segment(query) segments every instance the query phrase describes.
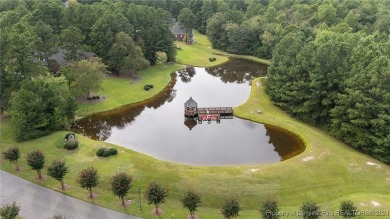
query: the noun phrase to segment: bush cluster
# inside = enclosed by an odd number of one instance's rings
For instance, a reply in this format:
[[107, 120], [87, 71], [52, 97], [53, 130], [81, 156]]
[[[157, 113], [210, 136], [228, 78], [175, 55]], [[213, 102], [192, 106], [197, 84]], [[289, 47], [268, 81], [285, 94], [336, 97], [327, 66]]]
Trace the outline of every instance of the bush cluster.
[[153, 85], [152, 84], [148, 84], [144, 86], [144, 90], [148, 91], [149, 89], [153, 88]]
[[78, 148], [78, 141], [76, 139], [72, 139], [72, 140], [65, 141], [64, 146], [64, 148], [69, 150], [73, 150], [77, 148]]
[[94, 100], [102, 98], [98, 95], [96, 96], [91, 96], [86, 99], [90, 100]]
[[216, 61], [216, 58], [215, 57], [211, 57], [210, 56], [209, 61], [212, 62]]
[[102, 147], [98, 149], [96, 153], [97, 156], [100, 157], [107, 157], [112, 155], [116, 155], [118, 153], [116, 148], [108, 148]]

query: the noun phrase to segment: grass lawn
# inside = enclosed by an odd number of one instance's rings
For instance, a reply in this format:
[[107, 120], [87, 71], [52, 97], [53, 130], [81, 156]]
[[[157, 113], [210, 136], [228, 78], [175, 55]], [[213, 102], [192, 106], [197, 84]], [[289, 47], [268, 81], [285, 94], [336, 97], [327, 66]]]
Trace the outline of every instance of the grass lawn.
[[[77, 116], [83, 116], [95, 113], [109, 110], [128, 104], [141, 101], [149, 98], [155, 95], [165, 88], [171, 79], [171, 73], [183, 67], [182, 65], [176, 64], [167, 64], [165, 65], [159, 65], [150, 67], [140, 73], [141, 80], [133, 82], [129, 79], [123, 78], [122, 77], [108, 76], [102, 80], [102, 90], [97, 93], [107, 98], [103, 101], [95, 102], [94, 103], [86, 102], [81, 103], [77, 112], [76, 111]], [[154, 85], [154, 88], [147, 91], [144, 90], [144, 85], [149, 84]]]
[[[291, 118], [278, 108], [274, 106], [265, 93], [260, 79], [254, 79], [252, 87], [251, 95], [246, 103], [234, 109], [236, 116], [255, 121], [282, 127], [298, 134], [306, 142], [306, 150], [301, 154], [291, 159], [274, 164], [230, 167], [197, 167], [182, 165], [161, 161], [122, 147], [89, 139], [80, 135], [76, 135], [81, 147], [73, 151], [68, 151], [61, 148], [66, 132], [57, 132], [41, 138], [19, 143], [12, 141], [13, 136], [9, 119], [0, 119], [0, 145], [1, 151], [11, 145], [19, 145], [22, 155], [19, 163], [24, 169], [18, 173], [8, 161], [0, 160], [1, 169], [51, 189], [59, 190], [59, 183], [51, 178], [41, 181], [37, 180], [36, 172], [28, 167], [24, 158], [27, 152], [33, 149], [40, 149], [45, 152], [47, 165], [42, 173], [46, 173], [48, 164], [55, 159], [65, 159], [71, 171], [65, 176], [65, 183], [72, 185], [72, 189], [63, 192], [68, 195], [122, 212], [147, 218], [157, 218], [151, 215], [152, 206], [148, 206], [143, 195], [150, 181], [155, 181], [170, 189], [168, 201], [160, 207], [164, 209], [163, 219], [170, 219], [173, 212], [175, 218], [185, 218], [189, 213], [181, 207], [180, 200], [187, 189], [192, 188], [202, 195], [203, 206], [195, 213], [203, 219], [222, 218], [220, 209], [225, 197], [234, 196], [238, 198], [242, 209], [238, 218], [253, 219], [260, 218], [258, 210], [261, 202], [270, 197], [275, 198], [280, 202], [280, 211], [292, 213], [299, 208], [303, 201], [313, 200], [322, 205], [320, 209], [335, 212], [341, 200], [352, 199], [360, 210], [390, 210], [390, 167], [372, 158], [357, 152], [322, 131]], [[160, 91], [169, 83], [170, 73], [182, 67], [180, 64], [188, 64], [201, 66], [215, 65], [227, 60], [227, 57], [216, 55], [217, 61], [210, 63], [207, 58], [218, 51], [212, 50], [210, 44], [205, 37], [196, 33], [196, 45], [179, 44], [183, 47], [178, 53], [178, 64], [151, 67], [141, 73], [142, 80], [132, 84], [129, 79], [107, 77], [103, 83], [103, 89], [99, 94], [108, 97], [105, 101], [80, 105], [77, 115], [82, 116], [119, 107], [126, 104], [141, 101], [151, 97]], [[127, 198], [133, 200], [134, 204], [126, 209], [119, 206], [120, 199], [111, 194], [109, 183], [111, 176], [120, 171], [124, 171], [133, 175], [133, 185]], [[78, 186], [76, 179], [80, 170], [91, 166], [95, 167], [100, 175], [100, 183], [94, 191], [98, 197], [93, 201], [87, 198], [88, 191]], [[118, 148], [118, 155], [107, 158], [96, 158], [95, 151], [102, 146]], [[138, 187], [142, 192], [142, 201], [143, 211], [138, 210]], [[142, 89], [145, 84], [153, 84], [154, 88], [147, 92]], [[323, 215], [323, 218], [342, 218]], [[242, 57], [261, 61], [252, 57]], [[356, 218], [369, 218], [364, 215]], [[262, 114], [256, 113], [261, 108]]]
[[[202, 66], [207, 67], [217, 65], [222, 63], [228, 60], [228, 56], [221, 54], [216, 53], [221, 53], [216, 50], [212, 49], [211, 43], [210, 42], [205, 35], [203, 35], [196, 31], [194, 31], [194, 35], [195, 43], [191, 45], [187, 45], [186, 43], [177, 41], [176, 44], [180, 45], [181, 49], [177, 50], [176, 62], [182, 64], [196, 66]], [[212, 62], [208, 61], [210, 57], [215, 57], [216, 61]]]
[[[2, 150], [10, 145], [19, 145], [22, 155], [19, 163], [25, 169], [20, 172], [16, 172], [8, 161], [2, 161], [1, 169], [26, 179], [55, 190], [59, 190], [59, 183], [51, 178], [39, 182], [36, 177], [36, 172], [29, 169], [23, 158], [28, 151], [35, 148], [45, 151], [48, 163], [57, 158], [65, 159], [71, 170], [65, 178], [65, 183], [72, 185], [72, 189], [64, 191], [67, 194], [91, 202], [87, 197], [87, 191], [78, 186], [76, 180], [78, 172], [82, 169], [91, 166], [97, 168], [101, 178], [101, 183], [94, 191], [98, 196], [93, 203], [126, 213], [140, 216], [146, 218], [156, 218], [150, 214], [152, 207], [146, 204], [142, 195], [143, 212], [138, 209], [137, 189], [140, 188], [144, 192], [149, 182], [155, 181], [169, 188], [170, 194], [166, 204], [161, 205], [165, 213], [161, 218], [171, 218], [172, 213], [178, 218], [183, 218], [189, 213], [181, 207], [180, 199], [189, 187], [202, 194], [203, 206], [197, 213], [202, 219], [222, 218], [220, 214], [220, 207], [225, 197], [236, 196], [239, 200], [243, 210], [238, 218], [259, 218], [258, 208], [262, 200], [272, 197], [279, 201], [281, 211], [287, 211], [291, 213], [299, 208], [303, 201], [313, 200], [320, 204], [322, 210], [336, 211], [341, 200], [350, 199], [355, 202], [360, 210], [390, 210], [390, 167], [374, 159], [355, 151], [338, 141], [330, 137], [322, 131], [291, 118], [272, 104], [266, 95], [259, 79], [253, 81], [251, 96], [245, 104], [236, 108], [235, 112], [238, 116], [255, 121], [274, 125], [285, 128], [296, 133], [305, 141], [307, 148], [302, 154], [288, 160], [274, 164], [230, 167], [193, 167], [160, 161], [139, 153], [113, 145], [96, 141], [77, 135], [81, 147], [72, 152], [59, 148], [66, 132], [57, 132], [45, 137], [20, 143], [13, 142], [9, 121], [3, 119], [1, 123], [1, 145]], [[133, 175], [134, 182], [130, 194], [126, 197], [133, 200], [135, 204], [125, 209], [118, 206], [119, 198], [113, 196], [109, 189], [109, 180], [114, 172], [124, 171]], [[96, 158], [95, 153], [100, 146], [118, 147], [119, 155], [107, 158]], [[262, 110], [262, 114], [257, 113], [258, 108]], [[325, 216], [321, 218], [342, 218]]]

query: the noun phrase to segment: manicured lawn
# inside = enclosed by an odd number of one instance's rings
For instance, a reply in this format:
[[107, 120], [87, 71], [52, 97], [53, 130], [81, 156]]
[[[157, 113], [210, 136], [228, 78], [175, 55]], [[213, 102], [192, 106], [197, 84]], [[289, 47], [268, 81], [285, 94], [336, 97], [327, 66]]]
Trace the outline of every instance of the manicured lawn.
[[[156, 218], [150, 214], [152, 206], [148, 206], [142, 196], [143, 213], [138, 210], [137, 188], [141, 188], [143, 193], [149, 182], [155, 181], [169, 188], [170, 194], [168, 201], [161, 206], [165, 212], [161, 218], [171, 218], [172, 213], [178, 218], [184, 218], [188, 213], [182, 208], [179, 200], [189, 187], [203, 194], [203, 206], [197, 214], [203, 219], [221, 218], [220, 213], [220, 207], [225, 197], [230, 196], [236, 196], [239, 200], [243, 210], [238, 218], [259, 218], [258, 208], [262, 200], [272, 197], [279, 201], [281, 211], [291, 211], [298, 210], [302, 202], [309, 200], [313, 200], [320, 204], [322, 210], [336, 211], [341, 200], [350, 199], [355, 202], [360, 210], [390, 210], [390, 167], [374, 159], [353, 150], [327, 135], [322, 131], [292, 119], [272, 104], [265, 93], [259, 79], [253, 81], [252, 95], [245, 104], [234, 109], [237, 116], [282, 127], [299, 134], [306, 143], [307, 147], [306, 151], [291, 159], [276, 164], [229, 167], [193, 167], [160, 161], [127, 149], [101, 142], [91, 140], [77, 134], [81, 146], [74, 151], [67, 151], [55, 145], [61, 143], [66, 132], [57, 132], [45, 137], [20, 143], [12, 142], [12, 133], [10, 129], [9, 120], [1, 120], [1, 147], [3, 151], [8, 145], [18, 144], [22, 151], [22, 156], [20, 163], [24, 170], [16, 173], [8, 161], [2, 161], [2, 169], [39, 184], [57, 190], [60, 183], [50, 178], [44, 181], [37, 181], [35, 172], [29, 169], [23, 157], [29, 151], [35, 147], [45, 151], [47, 158], [47, 163], [56, 158], [64, 158], [70, 167], [70, 172], [65, 178], [65, 183], [72, 185], [72, 189], [65, 191], [66, 194], [88, 201], [87, 191], [78, 186], [76, 180], [78, 172], [82, 169], [91, 166], [97, 168], [101, 177], [101, 183], [95, 191], [99, 197], [93, 203], [123, 212], [149, 218]], [[109, 180], [114, 172], [125, 171], [133, 175], [134, 182], [130, 193], [127, 198], [134, 200], [134, 205], [125, 209], [118, 206], [119, 199], [111, 194], [109, 187]], [[97, 158], [94, 153], [102, 145], [118, 148], [119, 155], [107, 158]], [[262, 114], [257, 113], [258, 108], [262, 110]], [[332, 218], [325, 215], [321, 218]], [[381, 205], [375, 207], [376, 202]]]
[[[217, 65], [222, 63], [228, 60], [227, 56], [221, 55], [217, 55], [217, 50], [212, 49], [211, 44], [205, 35], [200, 34], [196, 31], [194, 31], [195, 44], [188, 45], [183, 42], [175, 42], [182, 48], [177, 51], [177, 63], [196, 66], [203, 66], [207, 67]], [[216, 61], [212, 62], [208, 61], [210, 57], [215, 57]]]
[[[140, 73], [140, 80], [134, 82], [130, 79], [112, 76], [107, 76], [102, 83], [102, 90], [97, 93], [107, 98], [103, 101], [93, 102], [86, 102], [79, 104], [79, 110], [76, 112], [78, 116], [83, 116], [116, 108], [128, 104], [141, 101], [149, 98], [155, 95], [163, 89], [164, 89], [171, 79], [170, 74], [183, 67], [182, 65], [176, 64], [167, 64], [165, 65], [159, 65], [148, 68]], [[144, 89], [144, 85], [151, 84], [155, 87], [146, 92]]]
[[[72, 189], [64, 191], [68, 195], [122, 212], [147, 218], [157, 218], [150, 213], [152, 207], [146, 204], [144, 196], [145, 189], [151, 181], [155, 181], [169, 188], [170, 194], [166, 204], [160, 205], [164, 210], [163, 219], [170, 219], [173, 212], [175, 218], [185, 218], [189, 213], [181, 207], [180, 200], [187, 189], [192, 188], [202, 195], [203, 205], [196, 214], [203, 219], [223, 218], [219, 211], [225, 197], [234, 196], [238, 198], [242, 208], [239, 218], [251, 219], [260, 218], [258, 211], [261, 202], [269, 197], [276, 198], [280, 204], [280, 210], [292, 213], [305, 201], [312, 200], [320, 204], [322, 210], [336, 211], [341, 200], [350, 199], [355, 202], [360, 210], [390, 210], [390, 167], [372, 158], [357, 152], [322, 131], [291, 118], [278, 108], [274, 106], [265, 93], [260, 78], [253, 81], [251, 95], [246, 103], [234, 109], [236, 116], [281, 127], [296, 133], [305, 141], [307, 148], [302, 154], [288, 160], [274, 164], [230, 167], [193, 167], [161, 161], [122, 147], [89, 139], [77, 134], [80, 147], [74, 151], [68, 151], [59, 147], [62, 143], [66, 132], [57, 132], [41, 138], [20, 143], [14, 142], [9, 118], [0, 120], [0, 143], [1, 151], [11, 145], [19, 145], [22, 155], [19, 164], [24, 168], [21, 172], [16, 172], [8, 161], [1, 160], [1, 169], [51, 189], [59, 190], [59, 183], [51, 178], [41, 181], [37, 180], [36, 173], [27, 166], [24, 156], [32, 149], [41, 149], [46, 153], [46, 164], [57, 158], [65, 159], [71, 171], [65, 176], [65, 183], [72, 185]], [[103, 83], [103, 90], [98, 93], [108, 98], [104, 101], [95, 103], [81, 104], [77, 114], [81, 116], [111, 109], [130, 103], [141, 101], [151, 97], [160, 91], [169, 83], [171, 73], [183, 66], [177, 64], [149, 68], [141, 74], [142, 80], [132, 84], [129, 79], [107, 77]], [[212, 50], [210, 44], [204, 36], [196, 34], [196, 45], [181, 44], [183, 49], [178, 52], [177, 61], [181, 64], [204, 65], [217, 64], [227, 60], [226, 56], [216, 56], [217, 61], [210, 63], [208, 58], [219, 51]], [[110, 177], [121, 170], [133, 175], [133, 185], [127, 198], [133, 200], [134, 204], [126, 209], [119, 206], [119, 198], [112, 195], [109, 186]], [[88, 191], [78, 186], [76, 179], [80, 170], [90, 166], [96, 167], [101, 177], [101, 182], [94, 191], [99, 197], [92, 201], [87, 198]], [[96, 158], [95, 153], [100, 146], [117, 147], [119, 154], [108, 158]], [[138, 187], [142, 192], [142, 212], [138, 208]], [[153, 84], [154, 88], [147, 92], [142, 89], [145, 84]], [[243, 57], [259, 61], [265, 61], [250, 57]], [[325, 216], [321, 218], [342, 218]], [[262, 114], [256, 113], [261, 108]], [[47, 164], [43, 172], [47, 172]], [[356, 218], [369, 218], [362, 216]]]

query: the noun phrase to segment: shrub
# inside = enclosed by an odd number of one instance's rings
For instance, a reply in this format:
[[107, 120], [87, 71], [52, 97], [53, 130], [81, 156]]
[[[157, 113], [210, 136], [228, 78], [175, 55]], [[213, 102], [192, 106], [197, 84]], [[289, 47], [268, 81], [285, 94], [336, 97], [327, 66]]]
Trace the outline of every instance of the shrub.
[[209, 61], [212, 62], [214, 61], [213, 58], [209, 58]]
[[96, 153], [97, 156], [99, 157], [103, 156], [103, 154], [106, 149], [107, 148], [102, 147], [98, 149]]
[[235, 217], [239, 216], [240, 207], [238, 202], [239, 201], [234, 198], [229, 198], [231, 199], [226, 199], [222, 207], [222, 213], [224, 217], [229, 219]]
[[5, 160], [9, 160], [10, 162], [15, 164], [16, 166], [16, 170], [19, 170], [19, 167], [17, 162], [20, 157], [20, 152], [18, 147], [16, 146], [12, 146], [8, 148], [2, 153], [3, 155]]
[[279, 218], [278, 213], [279, 209], [278, 208], [278, 203], [276, 200], [268, 199], [267, 201], [263, 202], [261, 206], [260, 211], [261, 214], [264, 219], [275, 219]]
[[8, 219], [15, 219], [18, 214], [20, 210], [20, 206], [16, 204], [16, 202], [11, 203], [13, 204], [8, 204], [1, 206], [0, 210], [0, 214], [1, 218]]
[[102, 156], [105, 157], [107, 157], [111, 155], [110, 151], [111, 150], [106, 148], [104, 151]]
[[75, 139], [71, 140], [69, 140], [64, 143], [64, 148], [69, 150], [73, 150], [77, 148], [78, 146], [78, 141]]
[[150, 89], [154, 87], [152, 84], [147, 84], [144, 86], [144, 90], [148, 91]]
[[356, 216], [357, 214], [357, 209], [354, 203], [350, 200], [345, 200], [347, 201], [342, 201], [340, 207], [340, 215], [344, 217], [345, 218], [351, 218]]
[[213, 57], [213, 61], [216, 61], [216, 59], [217, 58]]
[[320, 206], [318, 206], [315, 202], [311, 201], [310, 201], [303, 204], [300, 209], [302, 214], [302, 217], [305, 219], [316, 219], [320, 217]]
[[109, 148], [108, 151], [109, 149], [110, 155], [116, 155], [118, 153], [116, 148]]

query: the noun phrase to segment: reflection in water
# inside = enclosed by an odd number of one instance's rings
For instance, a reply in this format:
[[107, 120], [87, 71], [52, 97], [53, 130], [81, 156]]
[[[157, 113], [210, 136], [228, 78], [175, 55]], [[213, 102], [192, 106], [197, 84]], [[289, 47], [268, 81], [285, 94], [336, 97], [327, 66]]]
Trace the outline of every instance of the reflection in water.
[[221, 124], [211, 123], [196, 124], [196, 121], [184, 120], [184, 103], [190, 96], [197, 100], [198, 107], [213, 107], [236, 106], [245, 102], [250, 93], [249, 81], [254, 77], [262, 76], [266, 70], [266, 66], [244, 60], [233, 60], [226, 64], [211, 68], [188, 67], [172, 75], [172, 80], [168, 87], [158, 95], [147, 101], [131, 105], [107, 112], [101, 113], [79, 120], [73, 128], [73, 131], [98, 139], [123, 146], [159, 159], [180, 163], [194, 165], [239, 165], [248, 164], [271, 163], [286, 159], [296, 155], [303, 150], [303, 144], [297, 137], [286, 131], [272, 126], [268, 126], [236, 118], [225, 120], [221, 120]]
[[186, 66], [185, 68], [178, 71], [177, 72], [178, 76], [180, 77], [182, 82], [186, 83], [190, 82], [192, 77], [196, 74], [195, 68], [192, 66]]
[[253, 65], [252, 61], [240, 59], [231, 59], [225, 64], [214, 67], [206, 68], [207, 72], [212, 75], [220, 78], [225, 83], [244, 83], [248, 81], [251, 81], [254, 77], [265, 76], [267, 70], [267, 66], [263, 65]]
[[156, 109], [163, 105], [166, 102], [172, 102], [176, 95], [176, 92], [173, 88], [176, 82], [174, 75], [172, 78], [168, 86], [164, 90], [147, 101], [143, 101], [138, 103], [132, 104], [116, 109], [105, 112], [99, 113], [82, 119], [76, 122], [72, 129], [74, 132], [82, 134], [96, 140], [105, 141], [111, 136], [113, 128], [122, 129], [134, 122], [136, 117], [140, 115], [142, 111], [146, 108], [151, 108]]

